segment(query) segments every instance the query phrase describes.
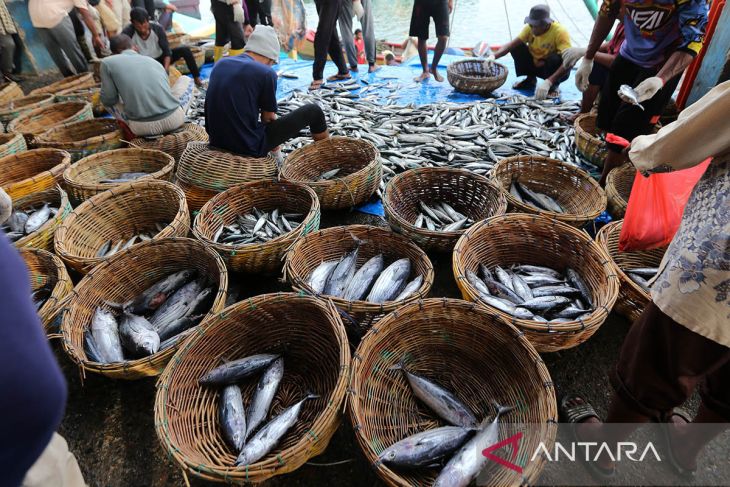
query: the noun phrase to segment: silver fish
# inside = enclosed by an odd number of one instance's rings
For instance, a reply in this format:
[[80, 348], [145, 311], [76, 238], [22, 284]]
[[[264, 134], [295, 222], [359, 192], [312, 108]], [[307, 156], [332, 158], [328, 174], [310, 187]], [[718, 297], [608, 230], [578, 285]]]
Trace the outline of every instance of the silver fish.
[[116, 319], [112, 313], [102, 308], [97, 308], [92, 319], [91, 327], [91, 331], [98, 353], [98, 357], [102, 363], [107, 363], [124, 362], [124, 357], [122, 347], [119, 335], [119, 327]]
[[90, 329], [87, 329], [84, 334], [85, 344], [85, 349], [86, 355], [89, 360], [93, 362], [102, 362], [101, 355], [97, 347], [93, 337]]
[[241, 389], [236, 385], [228, 385], [222, 389], [220, 394], [219, 411], [219, 419], [223, 436], [227, 443], [238, 453], [242, 450], [244, 444], [247, 431], [247, 426]]
[[197, 271], [193, 269], [186, 269], [175, 273], [156, 283], [132, 300], [124, 303], [123, 308], [130, 313], [141, 315], [155, 310], [166, 301], [167, 297], [176, 291], [191, 279]]
[[149, 321], [158, 333], [165, 329], [170, 323], [185, 316], [190, 306], [197, 298], [203, 289], [204, 283], [203, 279], [196, 279], [186, 284], [173, 294], [154, 312]]
[[206, 386], [217, 385], [224, 385], [233, 384], [266, 368], [275, 360], [280, 357], [278, 355], [268, 354], [259, 354], [228, 362], [212, 370], [199, 379], [199, 383]]
[[21, 211], [13, 211], [7, 223], [9, 225], [11, 232], [25, 232], [26, 224], [30, 216], [26, 213]]
[[648, 293], [650, 290], [650, 286], [648, 281], [641, 276], [632, 272], [627, 272], [627, 276], [634, 282], [640, 286], [644, 291]]
[[650, 268], [635, 268], [627, 269], [626, 272], [634, 274], [642, 277], [645, 279], [650, 279], [654, 277], [659, 271], [659, 267], [652, 267]]
[[354, 275], [347, 286], [344, 293], [343, 298], [348, 301], [361, 300], [367, 293], [376, 277], [381, 273], [384, 267], [384, 261], [382, 253], [368, 260]]
[[135, 315], [125, 312], [122, 316], [121, 322], [119, 328], [119, 333], [122, 344], [132, 355], [139, 357], [153, 355], [159, 350], [160, 340], [159, 336], [148, 320], [141, 316]]
[[280, 357], [273, 362], [266, 370], [259, 381], [248, 409], [247, 416], [247, 421], [248, 429], [245, 436], [246, 438], [252, 434], [265, 420], [268, 415], [269, 410], [279, 385], [283, 377], [284, 369], [284, 360]]
[[556, 278], [561, 278], [560, 272], [550, 268], [542, 266], [530, 265], [516, 265], [513, 269], [518, 272], [526, 274], [536, 273], [539, 274], [544, 274]]
[[534, 297], [532, 292], [527, 282], [519, 275], [514, 273], [510, 275], [512, 282], [512, 288], [518, 296], [524, 300], [528, 300]]
[[624, 84], [619, 87], [618, 94], [619, 98], [623, 101], [629, 104], [639, 107], [643, 112], [644, 108], [638, 100], [638, 93], [629, 85]]
[[330, 275], [324, 289], [324, 294], [335, 297], [342, 297], [347, 286], [353, 277], [356, 271], [356, 264], [360, 246], [359, 242], [356, 241], [356, 245], [355, 249], [345, 255], [338, 263]]
[[411, 262], [407, 257], [394, 262], [383, 271], [375, 282], [366, 300], [375, 303], [382, 303], [386, 301], [390, 301], [398, 295], [404, 287], [411, 270]]
[[561, 296], [544, 296], [531, 299], [520, 304], [520, 306], [534, 312], [542, 312], [547, 311], [557, 306], [564, 305], [570, 302], [568, 298]]
[[213, 293], [213, 289], [209, 287], [202, 290], [188, 305], [181, 317], [171, 321], [167, 321], [160, 325], [158, 331], [161, 340], [165, 340], [170, 337], [182, 332], [198, 323], [210, 308], [209, 299]]
[[389, 466], [407, 468], [426, 467], [451, 454], [463, 445], [474, 432], [473, 429], [456, 426], [445, 426], [415, 434], [403, 439], [383, 450], [379, 456], [379, 461]]
[[534, 297], [551, 296], [564, 296], [568, 297], [580, 295], [580, 291], [572, 287], [563, 285], [556, 285], [550, 286], [537, 287], [532, 290]]
[[406, 299], [416, 292], [421, 286], [423, 282], [423, 276], [419, 275], [409, 283], [406, 286], [403, 290], [393, 301], [401, 301]]
[[566, 275], [569, 281], [574, 287], [580, 291], [581, 299], [585, 302], [591, 307], [595, 306], [594, 305], [591, 292], [588, 286], [582, 278], [574, 269], [568, 268], [566, 271]]
[[490, 279], [485, 279], [484, 281], [491, 295], [508, 300], [514, 304], [521, 304], [524, 300], [511, 289], [505, 285], [500, 282]]
[[36, 231], [47, 222], [51, 214], [50, 206], [46, 203], [41, 209], [31, 214], [28, 218], [25, 224], [25, 233], [30, 234]]
[[309, 278], [307, 283], [313, 290], [317, 294], [321, 294], [324, 290], [326, 284], [331, 274], [339, 263], [336, 259], [332, 261], [322, 262], [312, 273]]

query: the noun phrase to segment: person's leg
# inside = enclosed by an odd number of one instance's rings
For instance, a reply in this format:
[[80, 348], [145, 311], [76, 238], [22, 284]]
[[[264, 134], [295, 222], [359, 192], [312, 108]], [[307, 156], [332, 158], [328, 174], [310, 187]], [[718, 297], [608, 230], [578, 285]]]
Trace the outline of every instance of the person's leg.
[[[544, 60], [544, 64], [537, 70], [537, 76], [542, 79], [546, 79], [556, 72], [561, 67], [563, 60], [561, 55], [555, 53], [550, 55]], [[553, 90], [557, 89], [559, 85], [569, 77], [569, 72], [566, 72], [553, 86]]]
[[144, 0], [144, 7], [147, 11], [150, 18], [150, 19], [154, 20], [156, 11], [155, 6], [155, 0]]
[[317, 30], [314, 41], [314, 45], [315, 55], [313, 63], [313, 88], [316, 83], [321, 84], [323, 81], [323, 73], [327, 58], [327, 54], [329, 43], [328, 33], [326, 31], [328, 23], [322, 20], [324, 16], [329, 15], [330, 10], [327, 0], [315, 0], [316, 9], [319, 16], [319, 20]]
[[450, 33], [449, 24], [450, 14], [448, 8], [448, 4], [447, 0], [440, 0], [431, 13], [434, 20], [436, 34], [438, 39], [435, 48], [432, 63], [430, 70], [436, 81], [443, 82], [444, 78], [438, 73], [438, 65], [446, 47]]
[[249, 21], [252, 27], [254, 27], [254, 29], [257, 24], [258, 12], [258, 6], [259, 0], [245, 0], [247, 8], [249, 15]]
[[372, 0], [361, 0], [364, 12], [361, 22], [365, 47], [366, 59], [369, 66], [369, 72], [373, 72], [377, 69], [376, 64], [376, 42], [374, 30], [374, 25]]
[[418, 53], [422, 68], [422, 74], [414, 80], [418, 82], [423, 81], [431, 77], [427, 57], [427, 44], [429, 33], [429, 29], [430, 15], [427, 7], [427, 3], [421, 0], [415, 0], [413, 7], [409, 31], [409, 37], [418, 37]]
[[230, 36], [230, 42], [231, 42], [229, 54], [230, 56], [234, 56], [242, 54], [245, 46], [245, 40], [244, 31], [242, 23], [234, 21], [232, 15], [227, 29]]
[[22, 483], [23, 487], [39, 487], [53, 485], [62, 485], [66, 487], [85, 487], [86, 484], [76, 458], [69, 449], [66, 440], [59, 433], [54, 433], [48, 445], [27, 473]]
[[0, 36], [0, 69], [3, 75], [11, 75], [13, 70], [13, 61], [15, 44], [11, 35], [5, 34]]
[[338, 69], [338, 73], [335, 78], [340, 79], [348, 78], [350, 77], [337, 30], [337, 20], [340, 16], [343, 0], [329, 0], [330, 3], [333, 17], [327, 19], [330, 24], [331, 24], [329, 30], [331, 33], [329, 40], [328, 52], [331, 59], [336, 65]]
[[352, 71], [357, 71], [358, 67], [357, 56], [357, 49], [354, 43], [353, 28], [353, 14], [352, 3], [350, 0], [346, 0], [343, 4], [338, 19], [338, 24], [340, 33], [347, 57], [348, 63]]
[[532, 56], [527, 45], [523, 43], [513, 49], [510, 53], [513, 59], [515, 67], [515, 72], [517, 76], [526, 76], [526, 79], [521, 82], [515, 84], [515, 88], [519, 89], [523, 88], [527, 89], [532, 88], [536, 85], [536, 73], [537, 69]]
[[190, 48], [186, 46], [182, 46], [171, 49], [171, 63], [175, 63], [178, 59], [184, 59], [187, 67], [194, 80], [196, 85], [201, 86], [202, 82], [200, 78], [200, 72], [194, 57]]
[[267, 152], [278, 147], [282, 144], [291, 139], [297, 137], [302, 129], [309, 127], [311, 133], [314, 140], [322, 140], [329, 136], [324, 114], [321, 108], [315, 104], [307, 104], [285, 115], [266, 125], [266, 148]]
[[271, 10], [272, 9], [271, 0], [261, 0], [258, 7], [259, 11], [259, 20], [261, 24], [266, 25], [273, 26]]
[[211, 2], [211, 11], [215, 20], [215, 29], [216, 37], [214, 47], [214, 63], [218, 61], [222, 56], [225, 45], [230, 41], [230, 34], [229, 29], [232, 24], [236, 24], [233, 19], [232, 7], [216, 0]]
[[74, 73], [58, 43], [56, 42], [50, 29], [42, 28], [36, 28], [36, 32], [41, 41], [45, 46], [50, 56], [63, 76], [66, 77], [73, 75]]
[[163, 28], [166, 32], [171, 30], [173, 21], [173, 12], [165, 10], [160, 15], [157, 21]]

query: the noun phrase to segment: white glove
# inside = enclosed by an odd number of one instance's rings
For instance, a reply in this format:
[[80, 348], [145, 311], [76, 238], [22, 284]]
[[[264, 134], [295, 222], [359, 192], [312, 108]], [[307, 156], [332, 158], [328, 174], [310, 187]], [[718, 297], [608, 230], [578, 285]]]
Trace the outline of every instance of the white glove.
[[361, 20], [364, 15], [364, 9], [360, 0], [353, 0], [352, 4], [353, 8], [353, 11], [358, 20]]
[[589, 85], [589, 77], [593, 67], [594, 61], [583, 57], [580, 65], [578, 68], [575, 79], [576, 87], [582, 92], [586, 91]]
[[238, 3], [233, 5], [233, 13], [234, 21], [238, 23], [243, 23], [245, 20], [245, 14], [241, 3], [240, 2]]
[[637, 99], [639, 103], [643, 102], [650, 99], [659, 91], [663, 88], [664, 82], [661, 78], [657, 77], [650, 77], [641, 82], [641, 83], [634, 88], [637, 94]]
[[537, 100], [543, 100], [547, 98], [549, 92], [552, 87], [552, 83], [549, 79], [545, 79], [538, 84], [535, 90], [534, 98]]
[[577, 63], [586, 53], [586, 48], [582, 47], [571, 47], [562, 52], [563, 66], [566, 69], [572, 69]]

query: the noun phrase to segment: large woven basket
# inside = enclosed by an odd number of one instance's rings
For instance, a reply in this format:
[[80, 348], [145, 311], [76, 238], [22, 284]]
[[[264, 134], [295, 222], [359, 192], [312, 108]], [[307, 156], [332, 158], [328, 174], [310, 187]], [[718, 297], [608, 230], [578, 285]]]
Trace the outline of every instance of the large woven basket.
[[24, 92], [18, 84], [14, 82], [5, 82], [0, 84], [0, 104], [4, 104], [11, 101], [19, 99], [25, 96]]
[[609, 258], [602, 249], [583, 232], [567, 224], [541, 216], [522, 214], [509, 214], [491, 218], [476, 225], [467, 231], [455, 245], [453, 257], [453, 269], [455, 278], [464, 298], [473, 301], [480, 301], [478, 293], [466, 279], [466, 271], [479, 272], [479, 265], [484, 263], [489, 269], [497, 265], [505, 267], [515, 264], [543, 265], [562, 272], [569, 268], [574, 269], [582, 278], [590, 289], [595, 310], [587, 318], [563, 323], [543, 323], [515, 318], [509, 314], [487, 305], [491, 311], [521, 329], [539, 352], [550, 352], [570, 348], [582, 343], [593, 335], [607, 318], [617, 298], [619, 282]]
[[193, 123], [185, 123], [183, 127], [176, 131], [156, 138], [149, 138], [140, 137], [133, 139], [130, 143], [131, 146], [139, 148], [159, 150], [173, 156], [177, 162], [189, 142], [198, 141], [208, 141], [208, 136], [205, 128]]
[[[98, 194], [79, 205], [66, 219], [55, 233], [55, 251], [70, 267], [84, 275], [107, 258], [96, 257], [97, 252], [107, 241], [112, 241], [112, 245], [122, 239], [126, 240], [141, 232], [151, 232], [153, 240], [169, 237], [186, 237], [190, 229], [190, 219], [184, 195], [180, 189], [171, 183], [157, 180], [147, 180], [123, 184]], [[166, 226], [158, 233], [155, 227], [156, 222]]]
[[[345, 137], [331, 137], [324, 140], [316, 141], [292, 152], [286, 159], [281, 170], [281, 177], [288, 180], [302, 182], [312, 187], [317, 194], [323, 209], [336, 209], [352, 207], [367, 201], [378, 188], [382, 177], [382, 165], [378, 150], [368, 141], [361, 139], [353, 139]], [[339, 167], [341, 172], [331, 180], [318, 180], [322, 174]]]
[[0, 107], [0, 122], [7, 124], [15, 118], [26, 112], [40, 107], [49, 105], [54, 102], [54, 96], [51, 94], [40, 94], [36, 95], [30, 95], [9, 101], [1, 106]]
[[50, 219], [35, 232], [16, 241], [14, 245], [19, 248], [28, 247], [36, 248], [53, 252], [54, 250], [54, 235], [56, 230], [67, 216], [71, 213], [72, 208], [69, 202], [67, 194], [58, 185], [46, 190], [30, 194], [13, 200], [13, 209], [23, 210], [31, 206], [37, 206], [47, 202], [59, 208], [58, 212], [54, 217]]
[[120, 148], [122, 144], [123, 133], [114, 119], [101, 118], [61, 124], [37, 136], [34, 141], [34, 146], [63, 149], [71, 154], [73, 163], [85, 157], [96, 153]]
[[[354, 355], [351, 391], [349, 398], [350, 416], [357, 439], [366, 457], [385, 484], [393, 486], [431, 486], [440, 469], [428, 468], [409, 470], [390, 468], [378, 461], [379, 454], [387, 447], [414, 434], [447, 425], [418, 401], [401, 373], [390, 369], [403, 361], [409, 372], [419, 374], [450, 390], [472, 411], [479, 421], [495, 414], [494, 403], [517, 408], [500, 418], [500, 440], [523, 430], [519, 451], [533, 452], [542, 441], [550, 451], [556, 435], [557, 408], [554, 387], [546, 365], [521, 332], [481, 306], [455, 299], [429, 299], [406, 305], [382, 319], [364, 338]], [[525, 468], [521, 474], [492, 462], [482, 475], [489, 475], [490, 485], [535, 485], [545, 462], [542, 456], [536, 462], [524, 457], [516, 462]], [[533, 426], [524, 431], [525, 423]]]
[[[198, 68], [201, 68], [205, 62], [205, 51], [198, 47], [191, 46], [190, 49], [192, 53]], [[180, 59], [173, 65], [184, 75], [191, 74], [184, 59]]]
[[30, 92], [31, 95], [48, 93], [55, 94], [53, 95], [66, 91], [87, 88], [95, 85], [96, 83], [93, 73], [88, 72], [64, 78], [60, 80], [43, 87], [38, 88]]
[[139, 295], [155, 283], [176, 272], [186, 269], [196, 269], [199, 276], [205, 276], [217, 289], [211, 309], [206, 318], [220, 312], [224, 307], [228, 283], [228, 275], [224, 264], [218, 255], [196, 240], [185, 238], [168, 238], [146, 242], [116, 254], [95, 268], [81, 280], [74, 290], [62, 313], [61, 331], [65, 350], [72, 360], [85, 370], [117, 379], [133, 380], [161, 374], [165, 366], [185, 340], [165, 350], [145, 358], [110, 364], [106, 364], [90, 361], [84, 348], [84, 333], [89, 328], [95, 310], [109, 302], [125, 302]]
[[[281, 270], [286, 252], [298, 238], [319, 229], [320, 217], [319, 203], [313, 190], [306, 185], [283, 181], [260, 181], [234, 187], [216, 196], [205, 205], [195, 218], [192, 232], [196, 237], [217, 251], [233, 271], [252, 273], [273, 273]], [[222, 225], [229, 225], [236, 222], [237, 216], [252, 212], [253, 208], [268, 212], [277, 209], [284, 212], [302, 213], [304, 217], [301, 224], [292, 231], [264, 243], [232, 246], [213, 242], [213, 237]]]
[[610, 171], [607, 177], [605, 190], [608, 204], [608, 210], [614, 219], [622, 219], [625, 214], [637, 171], [632, 164], [628, 163]]
[[330, 298], [338, 308], [346, 313], [345, 323], [356, 338], [386, 314], [405, 304], [427, 296], [433, 284], [434, 274], [433, 267], [425, 252], [404, 236], [382, 228], [362, 225], [352, 225], [324, 229], [307, 235], [297, 241], [286, 256], [285, 276], [295, 289], [313, 295], [315, 291], [306, 283], [311, 274], [323, 261], [336, 260], [353, 250], [355, 244], [353, 236], [365, 242], [360, 248], [357, 261], [358, 268], [374, 255], [382, 254], [387, 263], [402, 258], [410, 258], [412, 267], [410, 280], [419, 275], [423, 277], [423, 284], [414, 294], [402, 301], [391, 301], [379, 304], [362, 301], [348, 301], [341, 298]]
[[[511, 211], [523, 213], [544, 215], [580, 228], [586, 224], [592, 222], [606, 209], [607, 201], [605, 193], [596, 181], [586, 172], [570, 164], [540, 156], [517, 156], [503, 159], [496, 164], [492, 172], [492, 178], [501, 188], [507, 199]], [[551, 197], [564, 209], [564, 213], [542, 210], [521, 202], [510, 194], [510, 187], [513, 181], [517, 181], [531, 189]]]
[[589, 161], [593, 164], [602, 168], [608, 151], [606, 143], [599, 136], [599, 131], [596, 127], [596, 114], [592, 112], [582, 114], [576, 118], [574, 123], [575, 131], [575, 141], [578, 151]]
[[60, 258], [48, 251], [34, 248], [22, 248], [19, 252], [28, 268], [31, 287], [34, 292], [41, 288], [46, 287], [51, 289], [51, 294], [38, 312], [39, 317], [46, 331], [49, 332], [60, 309], [61, 301], [73, 290], [73, 284], [63, 263]]
[[174, 179], [175, 184], [181, 188], [185, 194], [188, 205], [191, 212], [197, 212], [210, 200], [219, 193], [216, 191], [207, 190], [193, 185], [188, 184], [178, 179]]
[[507, 67], [499, 63], [494, 63], [491, 72], [487, 72], [484, 60], [472, 60], [468, 59], [454, 62], [450, 64], [447, 69], [447, 78], [452, 87], [457, 91], [470, 94], [488, 95], [503, 85], [508, 75], [508, 71]]
[[20, 133], [24, 136], [28, 145], [32, 146], [35, 137], [52, 128], [62, 124], [85, 120], [93, 118], [92, 106], [88, 103], [82, 102], [67, 102], [63, 103], [56, 103], [46, 106], [40, 107], [25, 113], [14, 119], [8, 126], [8, 132]]
[[494, 216], [504, 214], [508, 208], [506, 198], [495, 184], [486, 178], [466, 170], [445, 168], [420, 168], [406, 171], [394, 177], [388, 184], [383, 202], [385, 214], [393, 230], [405, 235], [426, 250], [451, 251], [458, 238], [464, 233], [465, 229], [448, 232], [433, 231], [415, 226], [415, 221], [422, 212], [419, 202], [429, 205], [433, 203], [445, 202], [462, 214], [475, 222]]
[[615, 310], [632, 322], [639, 318], [651, 298], [649, 294], [627, 276], [624, 270], [646, 267], [659, 267], [667, 247], [644, 251], [619, 252], [618, 247], [623, 219], [611, 223], [603, 227], [596, 236], [596, 241], [610, 257], [616, 269], [620, 283], [619, 295], [615, 305]]
[[19, 134], [0, 134], [0, 158], [10, 155], [25, 151], [28, 149], [24, 137]]
[[82, 101], [90, 103], [95, 116], [103, 116], [107, 111], [101, 100], [101, 87], [99, 83], [93, 86], [79, 89], [75, 88], [58, 93], [55, 97], [57, 102], [76, 101]]
[[170, 180], [175, 163], [173, 157], [160, 151], [132, 148], [126, 148], [101, 152], [84, 158], [69, 167], [63, 174], [64, 184], [68, 191], [70, 199], [76, 205], [102, 192], [120, 185], [116, 183], [100, 183], [101, 180], [119, 178], [123, 173], [144, 172], [149, 174], [135, 181], [152, 180]]
[[69, 167], [71, 160], [69, 153], [59, 149], [42, 148], [20, 152], [0, 158], [0, 185], [7, 193], [13, 199], [53, 188], [56, 184], [61, 182], [63, 172]]
[[190, 35], [183, 33], [167, 33], [167, 38], [170, 49], [173, 49], [187, 44], [190, 40]]
[[[158, 382], [155, 406], [155, 426], [158, 437], [167, 452], [183, 470], [187, 479], [188, 473], [206, 480], [236, 484], [259, 482], [296, 470], [311, 458], [323, 452], [339, 425], [350, 374], [350, 353], [345, 331], [339, 316], [332, 304], [315, 298], [289, 293], [257, 296], [229, 307], [205, 323], [204, 331], [187, 342], [170, 363]], [[213, 388], [200, 386], [197, 379], [224, 361], [241, 358], [257, 353], [279, 353], [284, 358], [284, 376], [278, 387], [270, 412], [272, 418], [311, 393], [320, 396], [304, 403], [297, 421], [272, 451], [259, 461], [246, 467], [234, 467], [237, 455], [226, 444], [221, 434], [218, 411], [219, 391]], [[245, 398], [250, 398], [258, 381], [258, 376], [240, 383]]]

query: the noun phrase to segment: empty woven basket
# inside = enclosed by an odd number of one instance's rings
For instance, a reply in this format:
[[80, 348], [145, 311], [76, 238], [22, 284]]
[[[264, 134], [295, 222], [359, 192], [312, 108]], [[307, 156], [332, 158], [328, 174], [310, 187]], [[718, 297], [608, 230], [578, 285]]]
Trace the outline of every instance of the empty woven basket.
[[189, 142], [198, 141], [208, 141], [208, 136], [206, 130], [202, 127], [196, 124], [190, 123], [185, 123], [181, 128], [175, 131], [159, 137], [150, 138], [140, 137], [133, 139], [130, 143], [131, 147], [159, 150], [173, 156], [177, 162]]
[[0, 185], [12, 199], [21, 197], [53, 188], [56, 184], [61, 182], [63, 173], [70, 164], [70, 156], [65, 150], [44, 148], [20, 152], [0, 158], [0, 167], [2, 171], [0, 175]]
[[508, 75], [508, 70], [504, 65], [497, 63], [492, 63], [489, 73], [483, 59], [468, 59], [454, 62], [449, 65], [447, 69], [447, 78], [452, 87], [457, 91], [469, 94], [477, 94], [485, 96], [490, 94], [503, 85]]
[[121, 148], [123, 135], [116, 120], [100, 118], [61, 124], [37, 136], [34, 141], [34, 147], [56, 148], [65, 150], [71, 154], [72, 163], [90, 155], [100, 152]]

